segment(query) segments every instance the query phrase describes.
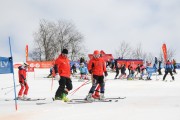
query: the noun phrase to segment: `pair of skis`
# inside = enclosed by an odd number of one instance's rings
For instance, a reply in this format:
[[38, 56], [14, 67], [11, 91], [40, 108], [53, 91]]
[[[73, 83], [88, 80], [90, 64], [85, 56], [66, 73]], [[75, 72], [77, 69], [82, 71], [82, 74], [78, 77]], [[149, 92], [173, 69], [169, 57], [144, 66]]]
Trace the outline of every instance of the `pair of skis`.
[[120, 98], [121, 99], [125, 99], [127, 97], [117, 97], [113, 98], [107, 98], [103, 100], [95, 99], [93, 100], [95, 101], [88, 101], [84, 99], [73, 99], [70, 101], [66, 103], [68, 104], [76, 104], [87, 103], [100, 102], [118, 102]]
[[80, 104], [87, 103], [100, 102], [118, 102], [120, 98], [121, 99], [125, 99], [127, 97], [115, 97], [113, 98], [106, 98], [105, 100], [101, 100], [95, 99], [95, 101], [91, 102], [88, 101], [84, 99], [73, 99], [68, 102], [65, 102], [61, 100], [55, 100], [53, 97], [51, 102], [46, 102], [36, 103], [36, 105], [41, 105], [50, 104], [54, 102], [55, 101], [57, 101], [69, 104]]
[[[15, 100], [24, 101], [33, 101], [46, 100], [46, 98], [28, 98], [26, 99], [17, 99]], [[5, 101], [11, 101], [16, 99], [5, 99]]]

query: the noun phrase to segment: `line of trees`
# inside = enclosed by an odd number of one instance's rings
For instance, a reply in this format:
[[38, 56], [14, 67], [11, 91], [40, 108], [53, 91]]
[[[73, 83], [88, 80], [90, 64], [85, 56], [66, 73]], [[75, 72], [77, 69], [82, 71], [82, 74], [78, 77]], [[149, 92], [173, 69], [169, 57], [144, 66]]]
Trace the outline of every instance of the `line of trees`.
[[[147, 61], [152, 62], [154, 61], [155, 55], [151, 54], [153, 53], [148, 53], [143, 50], [142, 47], [141, 43], [138, 44], [136, 48], [132, 48], [130, 44], [125, 41], [121, 41], [123, 42], [120, 42], [120, 44], [118, 48], [115, 52], [115, 56], [118, 58], [131, 59], [142, 59]], [[175, 50], [171, 48], [168, 48], [167, 51], [167, 55], [169, 60], [172, 60], [175, 55]], [[157, 56], [158, 60], [164, 61], [163, 60], [164, 57], [163, 56], [162, 50], [161, 48], [158, 56], [158, 58]]]
[[[77, 30], [75, 26], [72, 22], [59, 20], [55, 22], [49, 21], [42, 19], [40, 21], [38, 30], [34, 33], [34, 48], [32, 52], [29, 55], [32, 60], [39, 61], [50, 61], [58, 57], [58, 56], [64, 48], [68, 49], [69, 51], [68, 57], [69, 55], [69, 57], [72, 61], [77, 60], [81, 57], [87, 57], [87, 52], [88, 52], [83, 44], [84, 42], [84, 36]], [[148, 53], [143, 51], [141, 43], [137, 45], [137, 47], [136, 48], [132, 48], [129, 43], [125, 42], [127, 41], [122, 41], [121, 43], [120, 41], [120, 45], [118, 48], [115, 52], [115, 58], [142, 59], [148, 61], [153, 62], [155, 57], [152, 53]], [[170, 48], [167, 51], [167, 55], [170, 60], [175, 56], [175, 50], [174, 50]], [[163, 57], [162, 48], [159, 53], [158, 59], [162, 61], [163, 61]]]
[[34, 48], [32, 52], [29, 55], [32, 60], [41, 61], [48, 61], [52, 60], [58, 56], [64, 48], [68, 49], [69, 53], [68, 56], [69, 56], [71, 60], [76, 60], [80, 58], [78, 57], [84, 56], [87, 51], [85, 48], [84, 44], [83, 46], [84, 40], [84, 36], [77, 30], [75, 26], [72, 22], [59, 20], [55, 22], [45, 20], [45, 19], [40, 20], [40, 21], [38, 30], [34, 33]]

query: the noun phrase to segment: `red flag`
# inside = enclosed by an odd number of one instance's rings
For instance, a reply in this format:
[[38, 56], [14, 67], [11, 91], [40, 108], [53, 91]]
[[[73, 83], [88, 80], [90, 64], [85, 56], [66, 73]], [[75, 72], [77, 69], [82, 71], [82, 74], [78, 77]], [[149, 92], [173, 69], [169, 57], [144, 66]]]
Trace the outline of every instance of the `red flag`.
[[25, 49], [26, 55], [26, 63], [28, 60], [28, 45], [26, 45], [26, 51]]
[[167, 51], [166, 44], [163, 44], [162, 47], [164, 58], [165, 64], [167, 61]]

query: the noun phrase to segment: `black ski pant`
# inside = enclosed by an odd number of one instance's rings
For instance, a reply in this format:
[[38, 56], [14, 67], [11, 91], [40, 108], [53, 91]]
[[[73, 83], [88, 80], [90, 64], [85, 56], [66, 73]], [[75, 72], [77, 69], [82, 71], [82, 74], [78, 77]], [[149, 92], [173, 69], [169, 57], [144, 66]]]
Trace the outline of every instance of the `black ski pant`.
[[119, 69], [116, 68], [116, 73], [115, 77], [116, 79], [119, 74]]
[[170, 75], [171, 75], [173, 80], [174, 80], [174, 76], [173, 75], [172, 70], [166, 70], [165, 73], [164, 77], [163, 75], [163, 79], [164, 81], [168, 73], [170, 73]]
[[159, 75], [162, 75], [161, 68], [159, 68], [158, 71]]
[[104, 81], [104, 76], [103, 75], [101, 76], [93, 75], [93, 77], [92, 86], [89, 92], [90, 93], [92, 93], [93, 94], [95, 90], [95, 89], [99, 83], [100, 87], [100, 93], [104, 93], [105, 82]]
[[62, 76], [60, 80], [59, 81], [59, 86], [56, 92], [55, 97], [60, 97], [63, 93], [68, 94], [68, 91], [72, 90], [73, 86], [72, 87], [72, 82], [70, 78], [64, 77]]

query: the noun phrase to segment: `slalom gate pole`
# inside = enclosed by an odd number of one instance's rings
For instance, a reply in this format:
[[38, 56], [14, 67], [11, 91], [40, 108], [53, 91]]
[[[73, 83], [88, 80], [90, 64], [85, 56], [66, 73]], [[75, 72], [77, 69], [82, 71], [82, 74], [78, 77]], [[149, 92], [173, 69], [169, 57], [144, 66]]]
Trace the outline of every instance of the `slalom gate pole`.
[[89, 80], [87, 81], [86, 81], [73, 91], [69, 94], [71, 94], [71, 96], [76, 92], [83, 86], [92, 82]]
[[10, 38], [9, 36], [9, 44], [10, 50], [10, 54], [12, 58], [12, 64], [13, 76], [14, 88], [15, 102], [15, 108], [17, 112], [17, 100], [16, 97], [17, 99], [16, 94], [16, 89], [15, 85], [16, 87], [15, 78], [13, 64], [13, 60], [11, 47]]

